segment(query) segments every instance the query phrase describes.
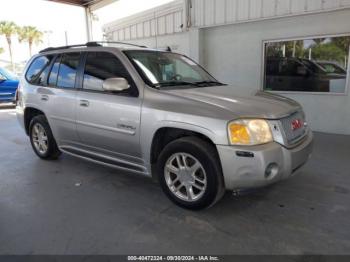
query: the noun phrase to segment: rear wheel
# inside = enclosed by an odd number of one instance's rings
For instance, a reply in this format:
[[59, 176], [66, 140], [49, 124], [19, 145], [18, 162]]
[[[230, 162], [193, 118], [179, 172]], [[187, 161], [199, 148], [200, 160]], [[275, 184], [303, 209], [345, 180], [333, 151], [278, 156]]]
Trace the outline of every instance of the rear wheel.
[[173, 202], [182, 207], [195, 210], [205, 208], [212, 205], [221, 198], [224, 192], [222, 177], [221, 167], [218, 161], [218, 156], [214, 147], [210, 144], [196, 137], [184, 137], [170, 143], [164, 148], [159, 157], [157, 164], [157, 170], [160, 183], [164, 192]]
[[33, 118], [30, 123], [29, 130], [30, 139], [32, 147], [34, 151], [40, 158], [45, 159], [57, 159], [61, 153], [58, 148], [46, 118], [44, 115], [38, 115]]

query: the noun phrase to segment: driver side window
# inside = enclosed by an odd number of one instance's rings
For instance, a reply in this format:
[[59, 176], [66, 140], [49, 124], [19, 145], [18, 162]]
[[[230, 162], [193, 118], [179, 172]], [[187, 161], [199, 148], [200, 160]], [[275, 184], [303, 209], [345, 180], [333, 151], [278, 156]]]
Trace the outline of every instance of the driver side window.
[[[125, 78], [128, 82], [130, 86], [133, 86], [133, 82], [127, 70], [117, 57], [111, 53], [105, 52], [88, 52], [86, 58], [83, 80], [83, 89], [88, 90], [98, 91], [105, 92], [103, 88], [103, 84], [104, 80], [111, 78]], [[124, 92], [130, 92], [129, 90]]]

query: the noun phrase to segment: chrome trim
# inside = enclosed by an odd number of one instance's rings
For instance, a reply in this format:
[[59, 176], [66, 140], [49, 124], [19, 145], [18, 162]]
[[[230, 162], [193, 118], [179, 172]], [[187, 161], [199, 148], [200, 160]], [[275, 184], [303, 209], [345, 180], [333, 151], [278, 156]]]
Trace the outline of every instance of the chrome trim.
[[129, 129], [125, 129], [116, 127], [111, 127], [100, 125], [98, 125], [81, 121], [76, 121], [77, 124], [83, 125], [89, 127], [91, 127], [99, 129], [106, 130], [114, 132], [122, 133], [130, 135], [135, 135], [136, 131], [136, 130]]

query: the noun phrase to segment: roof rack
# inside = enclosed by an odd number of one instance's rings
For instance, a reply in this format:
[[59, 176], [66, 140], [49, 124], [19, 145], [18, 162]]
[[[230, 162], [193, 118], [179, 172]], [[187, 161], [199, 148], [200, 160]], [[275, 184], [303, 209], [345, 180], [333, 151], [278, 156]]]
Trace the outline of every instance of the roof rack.
[[44, 49], [38, 52], [41, 53], [50, 51], [59, 50], [72, 48], [83, 47], [87, 47], [100, 46], [102, 45], [95, 43], [97, 42], [88, 42], [85, 44], [69, 45], [65, 46], [53, 47], [49, 47]]
[[107, 41], [90, 41], [92, 42], [88, 42], [85, 44], [70, 45], [55, 47], [49, 47], [39, 51], [39, 53], [43, 53], [45, 52], [59, 50], [72, 48], [83, 47], [94, 47], [103, 46], [100, 44], [108, 44], [108, 43], [112, 44], [116, 44], [132, 46], [143, 48], [147, 48], [147, 46], [134, 44], [121, 42]]
[[89, 42], [86, 44], [91, 44], [95, 45], [102, 44], [116, 44], [125, 45], [138, 47], [143, 48], [147, 48], [147, 46], [134, 44], [130, 43], [121, 42], [115, 41], [91, 41], [93, 42]]

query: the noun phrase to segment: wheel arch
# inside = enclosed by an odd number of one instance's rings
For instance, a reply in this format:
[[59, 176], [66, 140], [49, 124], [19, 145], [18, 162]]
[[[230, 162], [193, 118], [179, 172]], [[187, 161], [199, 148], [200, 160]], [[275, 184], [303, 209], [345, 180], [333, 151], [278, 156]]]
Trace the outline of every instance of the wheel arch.
[[157, 129], [154, 133], [151, 142], [149, 159], [150, 163], [152, 178], [157, 181], [159, 176], [157, 176], [159, 171], [156, 164], [160, 154], [166, 145], [177, 139], [187, 137], [192, 137], [192, 139], [199, 139], [211, 146], [212, 150], [209, 150], [216, 159], [218, 170], [218, 192], [215, 199], [212, 204], [216, 203], [223, 195], [225, 192], [225, 185], [221, 162], [218, 150], [217, 149], [215, 141], [211, 136], [212, 135], [207, 135], [207, 132], [201, 132], [200, 130], [196, 130], [185, 128], [164, 126]]
[[181, 123], [177, 123], [169, 122], [171, 123], [164, 124], [155, 129], [151, 136], [147, 139], [145, 138], [146, 143], [144, 143], [145, 148], [148, 149], [144, 154], [145, 159], [150, 166], [150, 170], [153, 177], [154, 171], [154, 165], [156, 162], [162, 149], [169, 143], [179, 138], [188, 136], [192, 136], [197, 137], [207, 142], [212, 145], [217, 152], [216, 146], [217, 142], [215, 139], [215, 134], [211, 131], [207, 129], [197, 126], [189, 124]]
[[38, 115], [44, 115], [45, 117], [45, 113], [41, 110], [35, 107], [26, 107], [24, 111], [24, 126], [26, 134], [29, 135], [29, 127], [30, 123], [33, 118], [34, 117]]

